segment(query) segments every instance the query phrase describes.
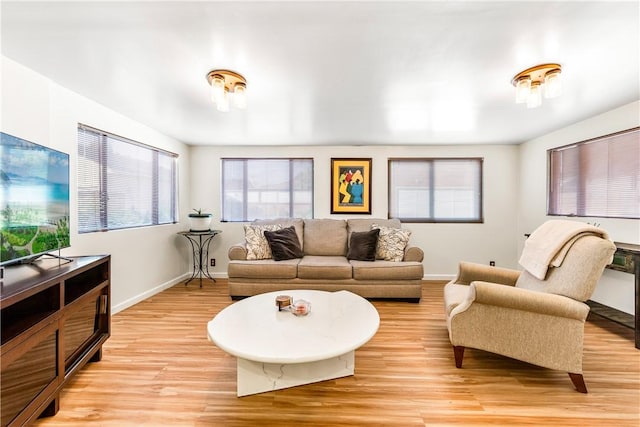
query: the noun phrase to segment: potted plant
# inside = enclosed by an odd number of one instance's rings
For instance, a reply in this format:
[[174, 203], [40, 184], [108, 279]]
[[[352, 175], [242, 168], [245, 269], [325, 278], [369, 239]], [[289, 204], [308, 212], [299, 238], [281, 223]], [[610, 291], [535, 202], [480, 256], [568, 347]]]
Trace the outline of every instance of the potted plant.
[[201, 209], [192, 209], [196, 213], [191, 213], [187, 216], [189, 216], [190, 227], [190, 231], [210, 231], [210, 223], [212, 218], [212, 214], [208, 213], [202, 213]]

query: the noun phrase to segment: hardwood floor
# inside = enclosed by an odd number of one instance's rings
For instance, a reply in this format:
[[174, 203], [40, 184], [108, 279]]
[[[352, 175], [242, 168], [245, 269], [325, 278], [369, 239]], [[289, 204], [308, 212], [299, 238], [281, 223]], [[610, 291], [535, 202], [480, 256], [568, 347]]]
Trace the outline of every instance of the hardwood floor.
[[60, 409], [55, 417], [38, 420], [36, 426], [248, 426], [277, 425], [354, 426], [464, 426], [494, 425], [605, 426], [638, 426], [640, 422], [640, 351], [634, 348], [632, 330], [594, 315], [587, 321], [584, 357], [584, 374], [589, 394], [581, 394], [574, 390], [567, 373], [545, 369], [474, 349], [466, 349], [463, 369], [456, 369], [443, 315], [441, 283], [424, 282], [421, 303], [373, 301], [381, 316], [380, 330], [370, 342], [356, 351], [356, 371], [355, 376], [240, 398], [236, 397], [236, 360], [206, 340], [206, 322], [230, 303], [225, 280], [203, 282], [202, 290], [193, 283], [186, 287], [181, 283], [112, 317], [112, 337], [105, 343], [102, 362], [88, 364], [63, 392]]

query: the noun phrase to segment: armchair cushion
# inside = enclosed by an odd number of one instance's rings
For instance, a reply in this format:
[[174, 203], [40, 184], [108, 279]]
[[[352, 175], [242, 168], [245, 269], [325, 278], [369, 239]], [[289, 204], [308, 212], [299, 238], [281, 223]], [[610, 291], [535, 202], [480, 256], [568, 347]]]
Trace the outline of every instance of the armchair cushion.
[[588, 235], [580, 238], [574, 242], [565, 257], [561, 267], [553, 267], [548, 270], [546, 280], [539, 280], [526, 270], [522, 272], [515, 287], [566, 296], [579, 301], [585, 301], [591, 297], [602, 273], [604, 265], [610, 263], [616, 246], [609, 240], [601, 238], [594, 235]]

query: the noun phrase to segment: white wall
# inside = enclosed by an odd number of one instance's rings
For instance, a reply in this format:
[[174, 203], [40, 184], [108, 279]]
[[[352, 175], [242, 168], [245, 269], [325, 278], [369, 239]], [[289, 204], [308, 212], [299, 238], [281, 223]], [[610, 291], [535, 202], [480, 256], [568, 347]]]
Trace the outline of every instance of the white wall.
[[[177, 282], [190, 267], [186, 245], [175, 232], [185, 228], [190, 188], [188, 169], [190, 155], [189, 147], [60, 86], [46, 78], [5, 57], [2, 57], [2, 106], [0, 127], [2, 131], [70, 154], [71, 247], [63, 251], [63, 255], [112, 254], [112, 311], [117, 312]], [[77, 184], [77, 123], [81, 123], [179, 154], [179, 189], [182, 224], [176, 224], [99, 233], [77, 234], [77, 201], [75, 189]]]
[[221, 157], [310, 157], [314, 159], [314, 218], [346, 218], [350, 216], [330, 214], [330, 163], [332, 157], [372, 157], [372, 218], [387, 218], [387, 158], [392, 157], [484, 157], [484, 210], [485, 223], [479, 224], [404, 224], [406, 228], [412, 230], [411, 243], [425, 250], [425, 279], [444, 279], [452, 277], [457, 271], [458, 261], [465, 260], [488, 264], [490, 260], [496, 261], [497, 265], [515, 267], [517, 250], [516, 232], [518, 177], [518, 147], [494, 145], [476, 146], [344, 146], [238, 147], [226, 146], [192, 147], [191, 176], [191, 200], [193, 205], [214, 213], [213, 227], [223, 230], [222, 234], [216, 237], [212, 247], [217, 266], [212, 270], [219, 276], [226, 274], [227, 266], [227, 249], [231, 244], [244, 241], [243, 223], [220, 223], [220, 175]]
[[[640, 100], [564, 128], [520, 145], [520, 168], [519, 209], [517, 233], [519, 253], [524, 244], [524, 233], [529, 233], [546, 220], [552, 218], [546, 215], [547, 164], [546, 150], [557, 147], [640, 126]], [[593, 300], [631, 314], [634, 314], [634, 290], [633, 275], [610, 270], [605, 270], [593, 296]], [[597, 223], [608, 232], [614, 241], [635, 244], [640, 244], [640, 221], [627, 219], [589, 218], [569, 218], [577, 221]]]

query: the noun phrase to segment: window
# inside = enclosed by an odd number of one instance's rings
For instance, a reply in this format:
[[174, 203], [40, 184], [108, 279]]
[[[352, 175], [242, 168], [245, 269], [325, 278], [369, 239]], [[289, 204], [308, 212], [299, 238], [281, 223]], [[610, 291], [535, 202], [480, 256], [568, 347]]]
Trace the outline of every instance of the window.
[[264, 219], [287, 217], [313, 218], [313, 159], [222, 159], [222, 221], [251, 221], [259, 218]]
[[419, 159], [389, 159], [389, 216], [407, 222], [482, 222], [482, 168], [483, 160], [479, 158], [431, 158]]
[[85, 233], [177, 222], [177, 155], [163, 151], [105, 132], [82, 125], [78, 125], [78, 232]]
[[548, 151], [549, 173], [548, 200], [548, 215], [594, 217], [625, 218], [640, 218], [640, 127], [629, 130], [549, 150]]

